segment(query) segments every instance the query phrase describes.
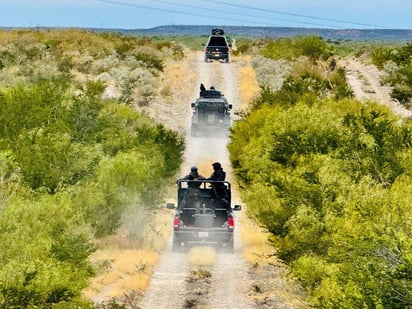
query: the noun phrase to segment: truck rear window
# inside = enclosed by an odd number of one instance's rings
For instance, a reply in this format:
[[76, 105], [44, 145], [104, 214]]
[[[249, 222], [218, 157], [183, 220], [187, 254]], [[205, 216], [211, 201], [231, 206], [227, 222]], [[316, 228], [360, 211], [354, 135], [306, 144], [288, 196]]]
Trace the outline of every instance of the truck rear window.
[[214, 36], [216, 37], [210, 37], [209, 41], [208, 46], [227, 46], [227, 45], [226, 41], [224, 37]]

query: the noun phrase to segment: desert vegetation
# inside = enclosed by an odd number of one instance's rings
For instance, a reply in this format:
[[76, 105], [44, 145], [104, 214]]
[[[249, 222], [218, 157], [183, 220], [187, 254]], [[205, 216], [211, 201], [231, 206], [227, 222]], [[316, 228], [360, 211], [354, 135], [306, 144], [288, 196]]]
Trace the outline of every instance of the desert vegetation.
[[[157, 187], [171, 184], [180, 165], [185, 144], [182, 136], [150, 118], [143, 112], [159, 94], [158, 83], [168, 59], [184, 59], [184, 46], [166, 38], [131, 37], [116, 33], [98, 33], [74, 30], [22, 30], [0, 31], [0, 214], [0, 308], [96, 308], [82, 294], [90, 279], [107, 267], [113, 254], [97, 266], [89, 259], [100, 245], [105, 245], [122, 225], [134, 243], [124, 245], [138, 256], [154, 232], [153, 223], [163, 198]], [[311, 297], [311, 305], [320, 308], [406, 308], [412, 303], [411, 216], [412, 141], [410, 120], [399, 121], [389, 109], [370, 102], [363, 104], [355, 100], [345, 78], [345, 69], [337, 64], [337, 58], [343, 56], [366, 57], [388, 75], [386, 82], [393, 86], [393, 97], [406, 106], [411, 103], [410, 45], [354, 47], [328, 42], [315, 36], [270, 40], [238, 40], [235, 55], [249, 55], [260, 90], [251, 107], [243, 112], [231, 131], [230, 156], [250, 216], [268, 231], [270, 242]], [[193, 282], [210, 284], [209, 273], [201, 269], [191, 274]], [[178, 39], [195, 49], [200, 48], [203, 37]], [[147, 277], [148, 262], [144, 259], [136, 268]], [[101, 306], [119, 309], [122, 305], [113, 300]], [[197, 306], [194, 298], [185, 303], [187, 308]]]
[[408, 43], [404, 45], [393, 47], [377, 47], [371, 52], [372, 61], [377, 67], [383, 70], [387, 73], [387, 77], [385, 81], [393, 87], [393, 90], [391, 96], [407, 107], [411, 107], [412, 91], [412, 43]]
[[163, 69], [164, 59], [184, 56], [180, 46], [166, 42], [128, 37], [116, 34], [101, 34], [76, 30], [34, 31], [17, 30], [0, 32], [0, 242], [2, 250], [0, 258], [0, 308], [92, 308], [93, 304], [81, 297], [81, 292], [98, 270], [88, 258], [96, 249], [97, 239], [114, 234], [126, 215], [143, 215], [139, 232], [133, 231], [133, 240], [143, 248], [146, 233], [162, 200], [162, 195], [155, 188], [168, 184], [181, 164], [184, 141], [178, 134], [155, 122], [139, 110], [149, 103], [156, 90], [156, 80]]
[[[411, 120], [400, 123], [391, 111], [372, 102], [362, 104], [354, 99], [350, 87], [346, 84], [344, 68], [337, 67], [333, 59], [336, 47], [316, 37], [274, 40], [261, 45], [255, 70], [262, 89], [252, 107], [233, 127], [229, 149], [233, 167], [240, 183], [249, 214], [270, 231], [270, 240], [277, 249], [279, 257], [288, 263], [293, 273], [312, 297], [311, 304], [318, 308], [404, 308], [410, 306], [412, 300], [411, 273], [411, 223], [412, 209], [410, 203], [412, 161]], [[277, 76], [276, 82], [264, 72]], [[259, 69], [259, 63], [265, 63], [264, 69]], [[400, 78], [410, 86], [410, 81]]]

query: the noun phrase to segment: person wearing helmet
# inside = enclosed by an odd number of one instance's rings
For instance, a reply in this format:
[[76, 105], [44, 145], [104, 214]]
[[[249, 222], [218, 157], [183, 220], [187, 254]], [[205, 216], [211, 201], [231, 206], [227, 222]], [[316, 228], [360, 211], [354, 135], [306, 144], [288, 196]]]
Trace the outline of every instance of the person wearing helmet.
[[201, 184], [200, 182], [196, 182], [196, 180], [201, 180], [206, 179], [206, 178], [198, 173], [198, 169], [196, 166], [192, 166], [190, 170], [190, 173], [183, 177], [178, 180], [189, 180], [194, 182], [188, 182], [188, 187], [191, 188], [199, 188], [200, 184]]
[[213, 181], [211, 183], [214, 196], [221, 202], [223, 202], [223, 205], [229, 210], [230, 206], [228, 201], [226, 199], [226, 188], [224, 182], [226, 177], [226, 173], [219, 162], [214, 162], [212, 165], [214, 170], [210, 177], [207, 179]]
[[186, 193], [183, 199], [181, 204], [181, 208], [183, 208], [189, 203], [194, 203], [196, 207], [199, 201], [199, 188], [201, 184], [201, 182], [195, 180], [202, 180], [206, 179], [205, 177], [198, 173], [198, 169], [196, 166], [192, 166], [190, 170], [190, 173], [183, 177], [177, 180], [179, 181], [183, 180], [188, 181], [187, 184], [188, 188], [186, 189]]
[[214, 162], [212, 165], [214, 170], [210, 177], [209, 176], [208, 180], [220, 181], [224, 181], [226, 176], [226, 174], [221, 165], [219, 162]]

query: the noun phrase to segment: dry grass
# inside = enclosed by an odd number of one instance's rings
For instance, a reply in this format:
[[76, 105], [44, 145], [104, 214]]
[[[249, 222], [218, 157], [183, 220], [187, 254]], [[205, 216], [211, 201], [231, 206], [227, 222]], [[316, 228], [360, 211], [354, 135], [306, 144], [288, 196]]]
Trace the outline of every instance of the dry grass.
[[[188, 66], [187, 62], [177, 61], [172, 60], [168, 62], [164, 70], [164, 73], [162, 79], [160, 92], [170, 103], [174, 103], [176, 99], [173, 95], [188, 95], [184, 92], [193, 90], [189, 87], [184, 88], [180, 86], [187, 84], [187, 81], [195, 78], [195, 74]], [[178, 91], [175, 90], [178, 89]]]
[[198, 269], [196, 270], [192, 270], [188, 279], [188, 281], [193, 282], [193, 281], [204, 280], [210, 278], [212, 275], [210, 271], [208, 270], [202, 269]]
[[242, 67], [239, 68], [240, 78], [240, 87], [241, 109], [243, 110], [247, 110], [249, 106], [252, 101], [256, 96], [260, 90], [259, 86], [256, 80], [256, 75], [254, 70], [251, 65], [251, 60], [250, 56], [243, 56], [242, 59]]
[[191, 61], [186, 61], [170, 60], [167, 61], [161, 78], [159, 78], [156, 93], [158, 94], [149, 105], [144, 108], [144, 111], [152, 118], [162, 123], [167, 127], [178, 131], [183, 134], [185, 131], [185, 126], [188, 113], [190, 110], [190, 102], [183, 102], [185, 106], [182, 106], [182, 99], [189, 97], [193, 90], [193, 80], [196, 80], [196, 73], [191, 66]]
[[279, 303], [285, 304], [285, 308], [309, 308], [305, 301], [305, 295], [298, 284], [290, 277], [288, 269], [277, 257], [275, 248], [268, 242], [269, 233], [260, 227], [244, 214], [240, 217], [241, 223], [241, 237], [244, 248], [243, 253], [245, 260], [253, 266], [250, 273], [253, 278], [255, 278], [255, 282], [252, 286], [252, 292], [250, 296], [254, 303], [263, 308], [276, 308]]
[[130, 250], [121, 250], [112, 248], [97, 251], [91, 258], [91, 261], [96, 264], [110, 262], [110, 268], [92, 279], [89, 286], [83, 293], [87, 298], [92, 299], [99, 295], [105, 298], [121, 296], [127, 291], [139, 290], [143, 290], [148, 287], [153, 267], [157, 264], [159, 257], [158, 253], [148, 250], [140, 249]]
[[240, 217], [240, 227], [241, 225], [240, 235], [244, 248], [243, 253], [245, 260], [252, 264], [261, 263], [277, 263], [274, 247], [268, 242], [269, 233], [260, 227], [243, 213]]
[[103, 272], [91, 280], [88, 288], [83, 291], [83, 295], [89, 299], [93, 300], [98, 299], [107, 299], [115, 297], [120, 297], [134, 291], [144, 291], [149, 285], [154, 266], [158, 263], [160, 257], [160, 253], [164, 248], [170, 235], [170, 211], [165, 210], [159, 214], [153, 224], [153, 228], [158, 233], [152, 233], [152, 236], [148, 238], [148, 244], [136, 244], [133, 239], [129, 239], [125, 232], [102, 239], [98, 245], [102, 248], [95, 252], [91, 257], [91, 262], [95, 265], [108, 265], [109, 267], [101, 271]]
[[215, 261], [216, 257], [216, 252], [214, 248], [208, 247], [192, 247], [189, 253], [189, 260], [191, 264], [196, 265], [204, 266], [209, 265], [213, 265]]

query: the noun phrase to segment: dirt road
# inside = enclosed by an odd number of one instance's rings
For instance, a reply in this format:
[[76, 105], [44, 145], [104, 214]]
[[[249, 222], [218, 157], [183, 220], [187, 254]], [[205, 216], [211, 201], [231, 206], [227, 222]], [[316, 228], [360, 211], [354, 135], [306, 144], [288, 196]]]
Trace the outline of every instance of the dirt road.
[[[172, 251], [171, 238], [156, 268], [150, 284], [139, 306], [143, 309], [164, 308], [214, 308], [218, 309], [231, 308], [300, 308], [304, 307], [299, 294], [282, 276], [284, 273], [281, 265], [260, 267], [259, 263], [252, 264], [247, 262], [244, 257], [244, 249], [240, 235], [242, 228], [240, 221], [241, 213], [236, 219], [235, 249], [233, 253], [216, 252], [211, 248], [193, 248], [189, 253], [177, 253]], [[207, 87], [214, 86], [223, 92], [229, 103], [233, 104], [234, 112], [240, 108], [239, 85], [239, 66], [235, 61], [229, 64], [216, 62], [204, 63], [202, 53], [196, 53], [188, 57], [188, 63], [192, 76], [187, 80], [186, 88], [194, 90], [187, 93], [188, 97], [180, 99], [184, 105], [174, 107], [183, 109], [186, 114], [181, 114], [174, 120], [181, 123], [169, 123], [170, 126], [177, 128], [185, 122], [187, 148], [185, 154], [182, 174], [186, 174], [190, 166], [197, 165], [201, 174], [208, 176], [212, 173], [211, 163], [217, 161], [221, 162], [228, 176], [226, 180], [233, 181], [227, 149], [228, 138], [219, 137], [191, 137], [189, 131], [191, 118], [190, 103], [198, 97], [200, 82]], [[242, 204], [235, 189], [233, 196], [234, 204]]]
[[403, 118], [408, 117], [412, 117], [412, 111], [407, 109], [390, 97], [391, 88], [388, 86], [383, 84], [383, 74], [373, 65], [362, 62], [362, 60], [353, 58], [346, 58], [339, 64], [346, 67], [347, 75], [347, 80], [353, 91], [357, 99], [367, 101], [375, 101], [390, 108], [397, 115]]
[[[245, 262], [242, 258], [242, 249], [238, 234], [235, 243], [235, 253], [231, 254], [225, 253], [217, 253], [211, 248], [194, 248], [188, 253], [172, 253], [170, 241], [153, 276], [150, 286], [139, 307], [148, 309], [160, 308], [253, 308], [252, 302], [248, 300], [248, 274]], [[193, 90], [189, 97], [182, 101], [187, 106], [196, 99], [199, 93], [199, 87], [202, 82], [207, 88], [213, 85], [224, 93], [228, 101], [232, 103], [235, 110], [239, 101], [237, 83], [237, 75], [236, 64], [227, 64], [215, 62], [211, 63], [204, 63], [202, 54], [198, 53], [189, 58], [190, 68], [197, 73], [195, 78], [191, 80], [191, 85], [186, 86]], [[211, 164], [215, 161], [221, 162], [225, 170], [230, 174], [230, 165], [226, 146], [229, 139], [220, 137], [191, 137], [187, 129], [186, 139], [187, 145], [182, 173], [186, 173], [191, 165], [198, 165], [201, 174], [209, 176], [211, 172]], [[187, 112], [186, 128], [190, 128], [190, 112]], [[204, 273], [199, 279], [198, 273]]]

